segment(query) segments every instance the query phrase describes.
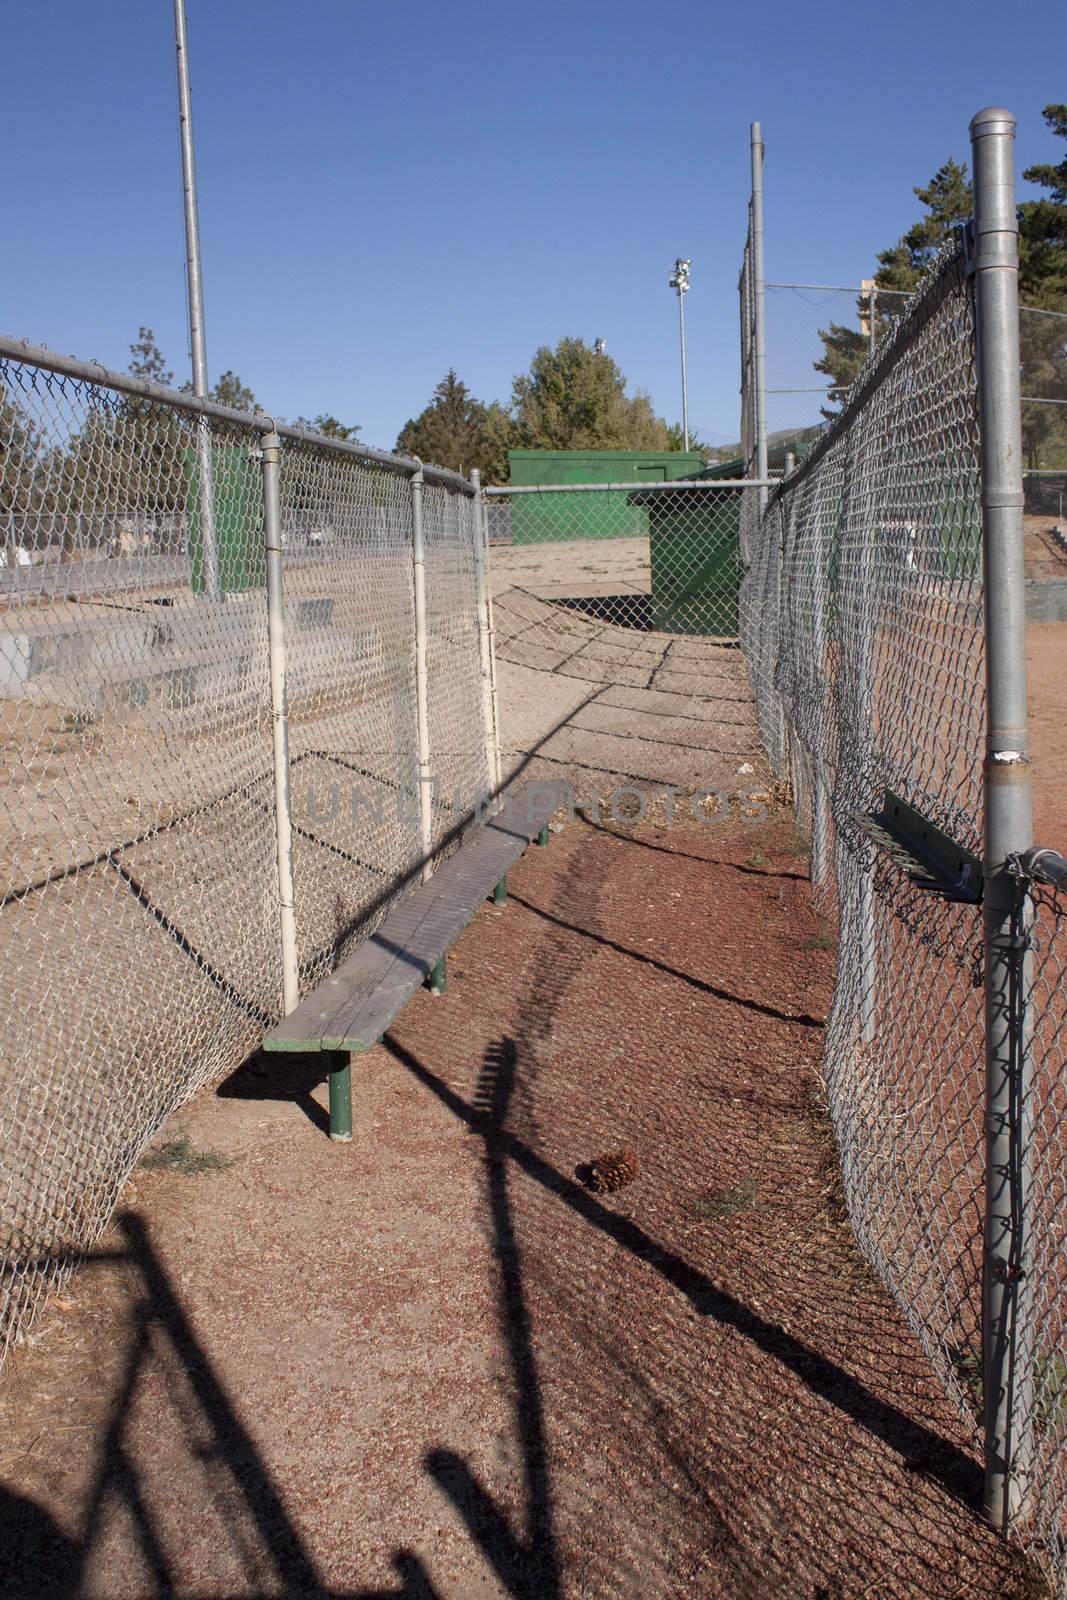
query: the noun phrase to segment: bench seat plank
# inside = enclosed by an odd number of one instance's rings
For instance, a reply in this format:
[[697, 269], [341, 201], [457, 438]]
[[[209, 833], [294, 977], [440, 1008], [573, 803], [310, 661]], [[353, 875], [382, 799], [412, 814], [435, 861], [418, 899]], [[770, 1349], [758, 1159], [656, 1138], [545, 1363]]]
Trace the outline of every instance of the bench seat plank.
[[516, 793], [510, 807], [472, 833], [429, 881], [396, 903], [374, 933], [264, 1038], [264, 1049], [278, 1052], [358, 1052], [374, 1046], [407, 1001], [470, 922], [485, 899], [568, 796], [567, 785], [539, 783]]

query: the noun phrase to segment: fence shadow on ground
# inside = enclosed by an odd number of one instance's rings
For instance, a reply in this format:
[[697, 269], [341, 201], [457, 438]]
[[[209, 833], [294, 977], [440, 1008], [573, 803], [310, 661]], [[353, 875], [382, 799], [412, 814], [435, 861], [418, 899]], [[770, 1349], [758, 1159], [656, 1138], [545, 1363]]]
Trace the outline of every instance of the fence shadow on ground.
[[[895, 1406], [880, 1399], [844, 1370], [728, 1294], [676, 1252], [664, 1246], [624, 1216], [620, 1216], [576, 1181], [559, 1172], [516, 1136], [496, 1127], [491, 1134], [495, 1164], [507, 1160], [592, 1226], [650, 1267], [686, 1296], [698, 1313], [730, 1326], [800, 1377], [807, 1387], [905, 1456], [914, 1468], [932, 1476], [957, 1497], [976, 1507], [980, 1503], [981, 1477], [975, 1460]], [[453, 1093], [448, 1086], [402, 1046], [387, 1035], [387, 1046], [396, 1059], [458, 1116], [479, 1132], [485, 1114]], [[503, 1048], [514, 1051], [514, 1041], [506, 1041]]]
[[[617, 919], [601, 831], [594, 828], [557, 874], [512, 900], [521, 918], [512, 949], [526, 955], [505, 1034], [491, 1038], [476, 1072], [469, 1060], [469, 1025], [451, 1048], [438, 1034], [399, 1024], [384, 1041], [393, 1058], [484, 1144], [489, 1198], [485, 1222], [497, 1256], [497, 1304], [517, 1386], [524, 1383], [530, 1414], [520, 1420], [527, 1526], [546, 1529], [551, 1559], [538, 1590], [529, 1545], [498, 1512], [491, 1483], [479, 1483], [463, 1460], [441, 1451], [427, 1460], [492, 1566], [523, 1600], [540, 1593], [781, 1595], [833, 1600], [864, 1594], [1037, 1594], [977, 1515], [982, 1473], [945, 1408], [932, 1405], [921, 1357], [860, 1261], [840, 1221], [788, 1210], [750, 1233], [752, 1254], [729, 1254], [731, 1191], [721, 1191], [721, 1222], [694, 1226], [695, 1185], [734, 1166], [773, 1186], [779, 1164], [788, 1181], [801, 1183], [828, 1130], [807, 1130], [800, 1173], [778, 1151], [814, 1108], [795, 1071], [809, 1019], [781, 1006], [728, 1029], [727, 1055], [672, 1061], [659, 1017], [691, 1013], [698, 1041], [736, 996], [730, 982], [693, 990], [673, 950], [641, 937], [608, 940], [601, 931]], [[591, 1194], [559, 1152], [588, 1153], [615, 1116], [606, 1097], [627, 1098], [625, 1068], [609, 1065], [627, 1030], [597, 1010], [574, 1055], [575, 1019], [609, 992], [620, 1017], [642, 1000], [641, 1149], [674, 1117], [676, 1172], [663, 1170], [663, 1144], [637, 1198]], [[659, 855], [631, 848], [616, 834], [628, 896], [664, 892]], [[754, 1029], [762, 1042], [786, 1038], [792, 1070], [774, 1056], [750, 1085], [737, 1067]], [[745, 853], [715, 844], [708, 862], [712, 895]], [[796, 1246], [762, 1248], [761, 1227]], [[746, 877], [797, 878], [793, 871], [762, 873], [746, 867]], [[812, 1237], [826, 1225], [835, 1237], [823, 1248]], [[737, 1203], [773, 1211], [746, 1192]], [[650, 948], [676, 958], [648, 962]]]
[[[280, 1593], [317, 1600], [442, 1600], [420, 1559], [409, 1550], [396, 1550], [391, 1557], [399, 1585], [386, 1589], [339, 1589], [323, 1583], [304, 1539], [286, 1510], [282, 1490], [214, 1370], [139, 1214], [128, 1212], [117, 1218], [126, 1250], [94, 1254], [82, 1269], [122, 1260], [132, 1270], [143, 1297], [133, 1307], [123, 1375], [98, 1450], [94, 1473], [77, 1536], [66, 1535], [44, 1507], [0, 1485], [0, 1544], [5, 1552], [5, 1600], [72, 1600], [85, 1593], [90, 1563], [106, 1522], [119, 1507], [131, 1520], [150, 1586], [140, 1591], [147, 1596], [175, 1596], [183, 1590], [167, 1553], [181, 1529], [165, 1527], [149, 1506], [142, 1482], [143, 1469], [128, 1445], [127, 1432], [135, 1399], [162, 1342], [185, 1381], [191, 1403], [187, 1420], [189, 1457], [210, 1462], [222, 1475], [254, 1537], [254, 1565], [269, 1568], [272, 1579], [261, 1590], [263, 1600]], [[256, 1590], [241, 1586], [241, 1600], [257, 1600]], [[226, 1595], [196, 1586], [196, 1592], [224, 1600]]]
[[[980, 1487], [976, 1461], [923, 1417], [920, 1380], [900, 1360], [887, 1301], [880, 1319], [864, 1306], [850, 1323], [850, 1294], [827, 1283], [825, 1258], [789, 1260], [790, 1293], [818, 1308], [814, 1322], [794, 1324], [775, 1299], [782, 1262], [754, 1259], [743, 1277], [723, 1261], [724, 1230], [711, 1237], [649, 1200], [631, 1215], [616, 1197], [593, 1195], [551, 1147], [600, 1097], [557, 1062], [558, 1037], [595, 962], [623, 1011], [638, 987], [653, 1011], [663, 987], [708, 1009], [737, 998], [726, 983], [693, 990], [673, 948], [650, 969], [639, 925], [624, 944], [599, 932], [612, 911], [605, 848], [624, 860], [627, 890], [640, 888], [638, 860], [658, 876], [670, 863], [592, 829], [571, 859], [563, 842], [537, 861], [562, 867], [550, 895], [531, 885], [508, 917], [536, 958], [517, 983], [517, 1004], [497, 996], [491, 1010], [507, 1031], [482, 1033], [473, 1053], [469, 1026], [451, 1058], [444, 1011], [419, 1041], [401, 1026], [385, 1040], [391, 1061], [471, 1133], [492, 1264], [497, 1334], [505, 1358], [519, 1460], [511, 1476], [477, 1465], [471, 1437], [441, 1434], [432, 1400], [424, 1420], [422, 1465], [508, 1600], [558, 1600], [570, 1593], [786, 1595], [803, 1600], [848, 1600], [863, 1593], [1014, 1594], [991, 1541], [977, 1550], [990, 1564], [988, 1585], [940, 1587], [977, 1521], [970, 1514]], [[120, 1220], [121, 1258], [134, 1285], [124, 1363], [75, 1531], [60, 1529], [42, 1506], [10, 1494], [0, 1505], [0, 1532], [9, 1551], [11, 1600], [97, 1595], [90, 1582], [117, 1515], [132, 1532], [147, 1596], [311, 1596], [318, 1600], [458, 1600], [455, 1583], [416, 1554], [433, 1530], [420, 1522], [389, 1538], [390, 1579], [373, 1589], [327, 1583], [323, 1561], [288, 1510], [284, 1483], [241, 1419], [138, 1215]], [[183, 1401], [176, 1409], [190, 1464], [204, 1463], [210, 1489], [247, 1549], [248, 1584], [213, 1589], [173, 1567], [189, 1505], [163, 1503], [131, 1417], [145, 1381], [163, 1366]], [[715, 1135], [751, 1171], [781, 1128], [782, 1105], [795, 1109], [797, 1089], [772, 1067], [761, 1081], [765, 1101], [738, 1109], [736, 1076], [727, 1069], [696, 1090], [653, 1045], [647, 1103], [681, 1120], [674, 1098], [680, 1088], [689, 1122], [713, 1126], [716, 1097], [723, 1097], [729, 1120]], [[273, 1059], [252, 1084], [232, 1086], [235, 1095], [310, 1097], [310, 1087]], [[624, 1565], [632, 1550], [574, 1554], [574, 1526], [602, 1525], [601, 1539], [645, 1546], [645, 1566], [635, 1576]], [[719, 1568], [694, 1570], [691, 1586], [680, 1589], [676, 1559], [690, 1537]], [[931, 1578], [922, 1591], [898, 1587], [891, 1574], [905, 1560]], [[758, 1024], [799, 1034], [798, 1019], [781, 1009]], [[582, 1474], [564, 1460], [568, 1432], [580, 1440]], [[638, 1343], [631, 1320], [614, 1318], [619, 1296], [636, 1303]], [[605, 1441], [616, 1453], [601, 1480], [596, 1451]], [[614, 1301], [604, 1303], [604, 1269], [613, 1275]], [[765, 1456], [776, 1456], [773, 1478], [762, 1478]], [[680, 1162], [697, 1149], [677, 1141]], [[614, 1027], [599, 1018], [601, 1044]], [[797, 1562], [797, 1586], [782, 1577]]]

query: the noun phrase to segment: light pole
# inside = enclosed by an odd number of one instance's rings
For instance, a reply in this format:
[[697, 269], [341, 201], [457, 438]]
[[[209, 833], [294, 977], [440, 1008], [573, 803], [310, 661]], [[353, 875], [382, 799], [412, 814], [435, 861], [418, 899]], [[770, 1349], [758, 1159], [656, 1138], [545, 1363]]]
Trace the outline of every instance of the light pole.
[[174, 0], [180, 138], [181, 146], [187, 262], [188, 307], [194, 395], [207, 398], [208, 384], [196, 175], [186, 21], [183, 0]]
[[684, 298], [689, 288], [691, 263], [689, 259], [677, 258], [669, 280], [669, 286], [677, 290], [679, 306], [683, 429], [684, 449], [688, 453], [689, 443], [686, 357], [684, 305]]
[[[208, 382], [195, 159], [187, 36], [184, 0], [174, 0], [175, 37], [187, 263], [187, 281], [190, 345], [194, 394], [200, 398], [208, 398]], [[205, 418], [199, 420], [197, 441], [201, 579], [204, 591], [211, 600], [219, 597], [219, 569], [214, 510], [213, 469], [210, 430]]]

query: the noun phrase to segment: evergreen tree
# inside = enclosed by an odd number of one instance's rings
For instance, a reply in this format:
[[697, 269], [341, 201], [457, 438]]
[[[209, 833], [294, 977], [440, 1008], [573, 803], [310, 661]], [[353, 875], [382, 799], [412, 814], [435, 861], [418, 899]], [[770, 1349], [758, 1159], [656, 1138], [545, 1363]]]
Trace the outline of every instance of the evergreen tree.
[[[1067, 311], [1067, 157], [1066, 153], [1058, 163], [1042, 163], [1025, 168], [1023, 176], [1026, 181], [1048, 189], [1050, 193], [1035, 201], [1026, 201], [1020, 207], [1020, 296], [1024, 304]], [[1043, 117], [1051, 132], [1067, 141], [1067, 105], [1051, 104], [1044, 108]]]
[[[913, 191], [927, 211], [890, 249], [880, 252], [874, 282], [878, 291], [894, 291], [875, 296], [874, 343], [884, 335], [891, 319], [900, 313], [906, 303], [900, 296], [913, 293], [955, 225], [970, 217], [973, 205], [973, 190], [965, 167], [950, 157], [926, 186], [917, 187]], [[828, 377], [833, 387], [822, 414], [829, 419], [837, 414], [869, 353], [870, 337], [860, 329], [871, 313], [866, 294], [857, 300], [857, 326], [834, 324], [819, 332], [824, 345], [824, 354], [814, 369]]]
[[24, 542], [22, 520], [31, 516], [40, 509], [41, 489], [40, 468], [43, 452], [43, 442], [39, 431], [16, 389], [0, 387], [0, 543], [5, 545]]
[[453, 367], [436, 386], [430, 404], [415, 418], [408, 420], [398, 436], [395, 449], [402, 454], [415, 455], [425, 462], [466, 474], [476, 467], [487, 476], [496, 475], [499, 467], [499, 432], [507, 432], [500, 408], [486, 408], [457, 376]]
[[219, 377], [209, 396], [217, 403], [238, 410], [252, 412], [257, 409], [257, 402], [253, 393], [232, 370], [227, 370]]
[[128, 369], [133, 376], [158, 385], [168, 387], [173, 384], [173, 374], [167, 367], [165, 359], [155, 340], [154, 332], [150, 327], [140, 326], [138, 340], [129, 345], [131, 360]]
[[[1067, 468], [1067, 402], [1067, 362], [1067, 318], [1044, 316], [1024, 308], [1020, 318], [1023, 405], [1022, 410], [1024, 453], [1029, 467]], [[1024, 169], [1024, 179], [1050, 191], [1047, 195], [1020, 205], [1020, 297], [1024, 305], [1067, 314], [1067, 154], [1057, 163], [1040, 163]], [[1043, 117], [1052, 134], [1067, 140], [1067, 105], [1053, 104], [1044, 107]], [[1060, 403], [1036, 403], [1027, 396]]]
[[581, 338], [562, 338], [554, 350], [544, 345], [536, 352], [528, 373], [518, 376], [513, 383], [512, 409], [515, 421], [515, 446], [522, 448], [564, 450], [593, 449], [670, 449], [667, 424], [655, 415], [649, 396], [640, 390], [628, 397], [625, 377], [612, 358], [589, 347]]
[[297, 424], [315, 431], [326, 437], [343, 441], [354, 441], [361, 430], [361, 425], [345, 425], [331, 414], [321, 413], [311, 420], [300, 418]]

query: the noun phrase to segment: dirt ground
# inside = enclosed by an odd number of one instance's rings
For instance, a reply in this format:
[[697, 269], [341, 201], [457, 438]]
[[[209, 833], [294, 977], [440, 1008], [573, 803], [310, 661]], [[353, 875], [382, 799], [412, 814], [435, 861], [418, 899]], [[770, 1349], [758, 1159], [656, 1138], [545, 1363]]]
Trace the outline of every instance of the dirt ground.
[[1028, 691], [1034, 790], [1034, 834], [1036, 843], [1067, 853], [1067, 666], [1067, 623], [1038, 623], [1027, 628], [1028, 674]]
[[[576, 822], [518, 865], [507, 908], [485, 908], [455, 950], [445, 998], [420, 993], [357, 1074], [353, 1144], [330, 1145], [319, 1083], [270, 1057], [178, 1112], [161, 1137], [163, 1168], [140, 1168], [101, 1251], [13, 1355], [3, 1397], [8, 1596], [139, 1596], [643, 1597], [1023, 1597], [1027, 1579], [973, 1512], [978, 1468], [901, 1320], [857, 1256], [840, 1214], [818, 1091], [818, 1064], [834, 954], [809, 904], [805, 860], [789, 818], [625, 830]], [[637, 1151], [642, 1175], [616, 1196], [593, 1195], [575, 1176], [584, 1161], [618, 1145]]]
[[1054, 521], [1047, 516], [1027, 515], [1024, 519], [1025, 565], [1027, 578], [1067, 577], [1067, 552], [1053, 535]]
[[[788, 814], [758, 797], [715, 824], [653, 810], [640, 826], [577, 819], [516, 867], [506, 908], [487, 905], [453, 951], [446, 997], [420, 992], [354, 1075], [354, 1142], [331, 1145], [317, 1073], [261, 1056], [174, 1115], [125, 1190], [121, 1212], [94, 1256], [11, 1355], [0, 1390], [0, 1516], [11, 1600], [320, 1596], [355, 1600], [1036, 1600], [1044, 1591], [978, 1518], [979, 1464], [913, 1337], [857, 1253], [843, 1220], [818, 1075], [833, 973], [833, 937], [811, 908], [805, 851]], [[529, 604], [538, 644], [523, 644], [517, 608], [499, 667], [508, 772], [571, 778], [578, 793], [712, 786], [729, 795], [771, 793], [739, 651], [565, 621], [547, 635], [538, 597]], [[1040, 842], [1067, 847], [1057, 761], [1063, 625], [1041, 625], [1030, 635]], [[585, 1163], [620, 1146], [637, 1152], [641, 1176], [616, 1195], [593, 1194], [583, 1181]]]

